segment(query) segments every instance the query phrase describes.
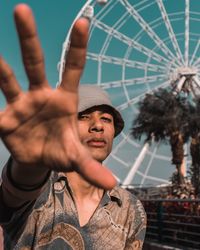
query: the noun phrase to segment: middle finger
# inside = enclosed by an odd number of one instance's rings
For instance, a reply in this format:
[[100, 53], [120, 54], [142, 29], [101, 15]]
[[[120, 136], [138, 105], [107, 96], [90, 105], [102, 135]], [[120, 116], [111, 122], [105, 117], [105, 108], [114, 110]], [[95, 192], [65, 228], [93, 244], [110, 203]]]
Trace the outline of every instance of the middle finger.
[[66, 57], [65, 69], [63, 73], [62, 80], [60, 87], [72, 92], [76, 92], [80, 79], [81, 75], [83, 71], [86, 59], [87, 45], [88, 38], [89, 22], [86, 18], [82, 18], [77, 20], [72, 30], [71, 36], [70, 47]]

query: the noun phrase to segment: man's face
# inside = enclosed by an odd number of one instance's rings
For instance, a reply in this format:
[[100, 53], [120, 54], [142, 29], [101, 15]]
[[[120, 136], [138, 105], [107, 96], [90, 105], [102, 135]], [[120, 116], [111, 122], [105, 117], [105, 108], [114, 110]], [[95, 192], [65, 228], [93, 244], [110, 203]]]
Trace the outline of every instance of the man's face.
[[94, 159], [95, 159], [100, 162], [101, 162], [106, 159], [106, 158], [110, 153], [112, 149], [112, 145], [115, 132], [113, 116], [107, 107], [99, 107], [98, 109], [96, 108], [92, 108], [78, 114], [78, 127], [80, 139], [83, 144], [89, 149]]

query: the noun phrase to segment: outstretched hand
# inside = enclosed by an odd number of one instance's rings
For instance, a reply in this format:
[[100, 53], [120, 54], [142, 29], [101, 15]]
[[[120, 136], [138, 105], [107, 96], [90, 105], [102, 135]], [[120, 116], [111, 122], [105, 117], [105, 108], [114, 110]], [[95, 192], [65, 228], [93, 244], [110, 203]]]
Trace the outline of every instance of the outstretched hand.
[[1, 138], [15, 160], [21, 167], [34, 166], [36, 169], [40, 167], [58, 171], [70, 171], [74, 170], [78, 172], [85, 178], [92, 183], [98, 186], [108, 189], [112, 188], [115, 184], [115, 180], [110, 171], [94, 160], [87, 149], [81, 143], [78, 136], [77, 123], [78, 86], [85, 62], [88, 36], [88, 29], [89, 25], [87, 20], [83, 18], [79, 19], [74, 25], [71, 36], [71, 45], [66, 60], [66, 65], [61, 84], [57, 89], [52, 89], [48, 83], [46, 78], [43, 54], [37, 34], [34, 18], [31, 10], [26, 4], [20, 4], [15, 8], [14, 15], [17, 30], [21, 47], [23, 61], [25, 69], [29, 82], [29, 91], [23, 92], [14, 75], [11, 69], [1, 57], [0, 60], [0, 87], [7, 101], [7, 105], [5, 109], [0, 112], [0, 134]]

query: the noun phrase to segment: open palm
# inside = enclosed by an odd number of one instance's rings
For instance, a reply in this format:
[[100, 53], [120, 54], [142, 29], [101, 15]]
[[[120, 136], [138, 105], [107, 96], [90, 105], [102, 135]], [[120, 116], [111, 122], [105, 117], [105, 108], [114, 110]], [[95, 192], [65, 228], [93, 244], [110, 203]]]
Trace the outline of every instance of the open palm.
[[45, 74], [45, 69], [43, 55], [37, 35], [33, 14], [27, 5], [21, 4], [15, 8], [15, 20], [21, 46], [23, 62], [27, 76], [29, 80], [29, 91], [23, 92], [12, 71], [2, 58], [0, 58], [0, 87], [7, 100], [7, 106], [0, 114], [0, 135], [2, 139], [15, 161], [23, 167], [32, 166], [52, 169], [56, 171], [69, 171], [73, 170], [77, 171], [92, 183], [105, 188], [110, 188], [115, 185], [115, 181], [110, 172], [99, 163], [92, 158], [89, 152], [80, 142], [77, 129], [77, 112], [78, 96], [77, 91], [80, 78], [85, 62], [88, 33], [88, 21], [85, 19], [80, 19], [76, 22], [72, 31], [71, 40], [71, 45], [66, 60], [66, 65], [61, 84], [57, 89], [52, 89], [48, 83]]

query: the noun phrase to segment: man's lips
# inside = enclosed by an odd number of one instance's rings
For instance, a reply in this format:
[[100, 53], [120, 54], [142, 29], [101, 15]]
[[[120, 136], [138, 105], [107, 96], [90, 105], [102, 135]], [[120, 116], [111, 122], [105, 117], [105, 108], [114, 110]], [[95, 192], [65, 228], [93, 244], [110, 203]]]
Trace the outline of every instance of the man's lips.
[[87, 141], [87, 145], [91, 147], [104, 147], [106, 145], [106, 141], [103, 139], [98, 139], [94, 138], [96, 139], [90, 139]]

